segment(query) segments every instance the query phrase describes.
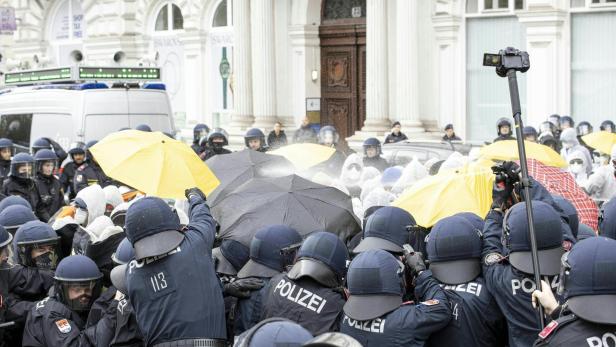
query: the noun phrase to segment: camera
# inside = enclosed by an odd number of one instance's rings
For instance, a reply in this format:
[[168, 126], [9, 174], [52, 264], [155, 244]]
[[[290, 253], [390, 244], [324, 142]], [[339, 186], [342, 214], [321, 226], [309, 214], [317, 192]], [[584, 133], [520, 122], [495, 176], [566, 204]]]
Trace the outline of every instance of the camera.
[[527, 52], [516, 49], [512, 47], [507, 47], [506, 49], [500, 50], [498, 54], [484, 53], [483, 66], [492, 66], [496, 68], [497, 74], [501, 77], [506, 77], [508, 70], [512, 70], [519, 71], [523, 73], [527, 71], [530, 67], [529, 56]]

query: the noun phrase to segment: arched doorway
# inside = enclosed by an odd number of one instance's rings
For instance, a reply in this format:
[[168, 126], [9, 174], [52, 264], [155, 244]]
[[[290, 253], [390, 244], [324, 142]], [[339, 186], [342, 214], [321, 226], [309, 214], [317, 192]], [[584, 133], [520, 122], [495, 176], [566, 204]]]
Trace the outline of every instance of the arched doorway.
[[344, 139], [351, 136], [362, 127], [365, 119], [366, 82], [366, 0], [323, 0], [321, 11], [321, 24], [319, 31], [321, 50], [321, 94], [322, 98], [321, 113], [321, 125], [334, 125], [340, 134], [340, 138]]
[[50, 10], [47, 21], [47, 39], [50, 44], [53, 65], [60, 66], [67, 66], [76, 64], [81, 62], [84, 58], [83, 51], [83, 39], [85, 35], [85, 24], [84, 13], [79, 0], [64, 0], [56, 3]]

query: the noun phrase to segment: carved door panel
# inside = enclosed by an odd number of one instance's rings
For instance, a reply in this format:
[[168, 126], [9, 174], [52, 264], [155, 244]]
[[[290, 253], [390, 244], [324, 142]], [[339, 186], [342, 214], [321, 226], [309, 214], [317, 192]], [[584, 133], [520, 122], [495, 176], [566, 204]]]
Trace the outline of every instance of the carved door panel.
[[356, 48], [352, 46], [336, 46], [334, 47], [322, 47], [322, 109], [321, 124], [325, 125], [329, 124], [334, 125], [340, 134], [341, 139], [351, 136], [354, 130], [354, 119], [357, 113], [355, 66], [356, 64]]

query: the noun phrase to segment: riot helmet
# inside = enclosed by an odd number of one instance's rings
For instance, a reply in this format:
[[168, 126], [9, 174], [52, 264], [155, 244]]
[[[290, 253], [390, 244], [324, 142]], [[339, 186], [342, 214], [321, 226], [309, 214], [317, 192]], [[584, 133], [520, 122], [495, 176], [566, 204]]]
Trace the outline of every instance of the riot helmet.
[[548, 121], [552, 123], [555, 127], [557, 132], [558, 131], [560, 130], [560, 115], [556, 114], [553, 114], [548, 117]]
[[56, 154], [52, 150], [46, 149], [38, 150], [34, 156], [36, 172], [46, 177], [51, 177], [57, 169], [58, 165], [58, 158]]
[[52, 147], [50, 141], [46, 138], [38, 138], [33, 142], [32, 147], [32, 155], [36, 154], [39, 150], [46, 149], [52, 149]]
[[244, 137], [246, 147], [254, 150], [258, 150], [265, 147], [265, 135], [260, 129], [256, 128], [252, 128], [247, 131]]
[[561, 130], [568, 128], [574, 128], [575, 123], [572, 117], [565, 115], [559, 118], [559, 126]]
[[542, 122], [540, 126], [540, 132], [541, 134], [548, 133], [552, 135], [553, 136], [555, 135], [557, 130], [555, 125], [552, 122], [548, 121], [544, 121], [546, 122]]
[[219, 150], [228, 145], [228, 134], [224, 129], [220, 128], [214, 128], [207, 136], [207, 142], [209, 147], [215, 150]]
[[5, 138], [0, 138], [0, 158], [1, 160], [10, 161], [12, 156], [14, 152], [14, 145], [12, 141], [12, 140]]
[[40, 269], [52, 270], [56, 268], [57, 263], [59, 256], [59, 247], [60, 237], [48, 224], [38, 221], [29, 221], [21, 226], [17, 230], [13, 244], [14, 250], [15, 260], [23, 266], [32, 267], [36, 267]]
[[152, 132], [152, 130], [150, 126], [146, 124], [140, 124], [135, 127], [135, 130], [146, 132]]
[[382, 154], [381, 147], [381, 142], [376, 138], [367, 138], [363, 143], [364, 155], [369, 158], [377, 157], [381, 155]]
[[63, 259], [59, 264], [55, 272], [55, 290], [58, 299], [70, 309], [77, 312], [82, 313], [88, 312], [93, 303], [100, 295], [102, 287], [102, 279], [103, 275], [99, 270], [95, 262], [91, 259], [83, 255], [73, 255]]
[[82, 164], [85, 160], [85, 154], [86, 156], [85, 147], [86, 147], [85, 143], [81, 142], [75, 142], [70, 145], [70, 148], [68, 152], [73, 162], [78, 165]]
[[201, 138], [206, 137], [207, 137], [210, 131], [209, 127], [205, 124], [201, 123], [194, 125], [193, 132], [193, 143], [196, 143], [195, 144], [199, 142]]
[[593, 132], [593, 128], [591, 124], [590, 123], [586, 121], [581, 121], [576, 127], [577, 135], [579, 136], [583, 136], [589, 134]]
[[523, 128], [523, 132], [524, 140], [525, 140], [533, 142], [537, 142], [538, 136], [537, 130], [534, 127], [530, 126], [526, 126]]
[[16, 178], [23, 179], [34, 179], [34, 158], [30, 155], [26, 153], [18, 153], [12, 158], [9, 176]]
[[[500, 136], [507, 136], [507, 135], [511, 136], [512, 132], [512, 125], [509, 119], [505, 117], [501, 117], [497, 122], [497, 135]], [[503, 128], [507, 128], [507, 132], [503, 132]]]
[[330, 146], [334, 146], [338, 144], [339, 140], [339, 135], [335, 127], [330, 125], [329, 125], [322, 127], [319, 132], [318, 137], [319, 144]]
[[34, 214], [29, 205], [27, 206], [17, 204], [8, 206], [0, 212], [0, 224], [8, 231], [12, 234], [15, 234], [18, 229], [19, 228], [26, 223], [32, 221], [37, 221], [38, 219]]
[[602, 122], [600, 126], [600, 130], [609, 132], [616, 133], [616, 126], [614, 122], [610, 120], [606, 120]]

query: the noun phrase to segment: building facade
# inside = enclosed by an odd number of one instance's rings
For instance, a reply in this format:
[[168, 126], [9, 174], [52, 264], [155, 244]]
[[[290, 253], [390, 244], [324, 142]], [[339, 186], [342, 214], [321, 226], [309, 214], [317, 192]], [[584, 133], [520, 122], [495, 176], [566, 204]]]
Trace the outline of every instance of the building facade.
[[527, 123], [537, 126], [552, 113], [569, 114], [577, 121], [588, 120], [596, 128], [603, 119], [616, 119], [616, 14], [616, 0], [2, 0], [0, 7], [15, 9], [17, 31], [2, 34], [0, 70], [6, 71], [78, 64], [112, 66], [161, 66], [178, 125], [189, 127], [199, 122], [224, 127], [237, 137], [249, 127], [259, 127], [269, 131], [277, 120], [293, 130], [311, 109], [312, 122], [335, 125], [343, 137], [354, 143], [370, 136], [383, 136], [397, 120], [409, 137], [429, 137], [449, 123], [453, 123], [457, 133], [465, 139], [483, 141], [496, 137], [496, 119], [511, 114], [506, 80], [497, 77], [493, 70], [481, 66], [483, 54], [511, 46], [529, 51], [532, 69], [519, 77], [523, 112]]

